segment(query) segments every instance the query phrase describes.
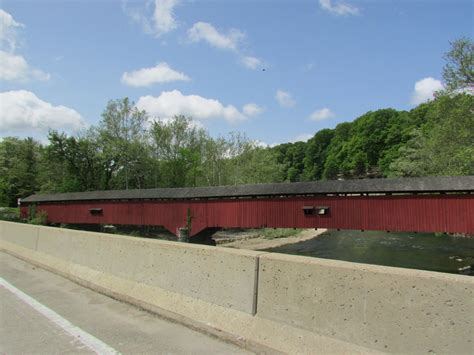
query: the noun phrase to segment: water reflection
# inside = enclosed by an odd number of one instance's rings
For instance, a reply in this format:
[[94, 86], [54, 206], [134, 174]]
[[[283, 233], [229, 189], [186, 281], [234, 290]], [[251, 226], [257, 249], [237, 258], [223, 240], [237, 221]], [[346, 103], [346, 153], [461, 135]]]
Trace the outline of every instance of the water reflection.
[[404, 233], [399, 233], [348, 231], [330, 231], [315, 239], [299, 243], [271, 249], [268, 251], [356, 262], [391, 266], [454, 273], [472, 274], [474, 270], [474, 238], [464, 238], [445, 235]]

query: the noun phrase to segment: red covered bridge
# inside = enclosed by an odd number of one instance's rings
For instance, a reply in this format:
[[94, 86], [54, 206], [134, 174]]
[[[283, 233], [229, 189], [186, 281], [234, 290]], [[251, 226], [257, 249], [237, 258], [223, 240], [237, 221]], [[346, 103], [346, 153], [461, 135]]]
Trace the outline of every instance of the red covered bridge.
[[463, 233], [474, 234], [474, 176], [458, 177], [441, 177], [331, 181], [192, 188], [170, 188], [131, 190], [117, 190], [30, 196], [22, 201], [21, 212], [23, 217], [27, 217], [29, 205], [36, 204], [36, 211], [46, 211], [49, 223], [136, 225], [151, 225], [162, 226], [175, 234], [180, 227], [190, 227], [190, 235], [195, 236], [210, 229], [227, 228], [258, 228], [262, 227], [283, 228], [320, 228], [393, 231]]

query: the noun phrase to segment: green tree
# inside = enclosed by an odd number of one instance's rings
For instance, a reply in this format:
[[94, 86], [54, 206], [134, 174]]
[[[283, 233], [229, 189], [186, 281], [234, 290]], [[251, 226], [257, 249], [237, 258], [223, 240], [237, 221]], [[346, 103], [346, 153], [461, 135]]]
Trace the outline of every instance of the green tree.
[[401, 156], [390, 165], [390, 175], [399, 176], [455, 175], [474, 175], [474, 97], [466, 93], [454, 95], [444, 95], [427, 104], [426, 115], [426, 122], [419, 129], [414, 131], [411, 138], [404, 147], [400, 148]]
[[102, 173], [98, 142], [92, 134], [88, 133], [84, 135], [76, 137], [53, 131], [48, 134], [49, 144], [44, 150], [44, 158], [42, 164], [42, 172], [40, 175], [43, 183], [41, 188], [43, 192], [64, 192], [94, 190], [100, 189], [101, 175]]
[[281, 165], [277, 161], [276, 152], [269, 148], [259, 146], [256, 142], [250, 141], [247, 146], [247, 149], [230, 162], [236, 162], [237, 160], [241, 162], [239, 167], [238, 178], [234, 183], [237, 184], [247, 184], [270, 183], [281, 181], [283, 176], [283, 170]]
[[109, 101], [106, 108], [102, 114], [102, 119], [97, 129], [97, 138], [100, 145], [100, 153], [103, 164], [104, 172], [103, 188], [108, 189], [112, 187], [117, 188], [141, 188], [145, 186], [143, 168], [148, 157], [147, 152], [149, 151], [146, 141], [147, 132], [145, 127], [148, 117], [145, 111], [141, 111], [127, 98], [117, 100], [113, 100]]
[[399, 148], [399, 157], [391, 162], [389, 166], [388, 177], [410, 177], [425, 176], [429, 175], [426, 162], [430, 160], [430, 157], [427, 151], [422, 148], [426, 145], [426, 139], [423, 135], [421, 129], [415, 129], [411, 132], [409, 141], [404, 145]]
[[26, 197], [38, 190], [37, 178], [38, 170], [38, 163], [41, 147], [39, 143], [30, 138], [21, 139], [13, 137], [5, 137], [0, 143], [0, 204], [14, 207], [17, 205], [17, 199]]
[[315, 134], [314, 137], [309, 140], [306, 145], [304, 161], [304, 174], [306, 180], [317, 180], [321, 179], [324, 171], [324, 164], [327, 158], [329, 146], [334, 136], [334, 130], [330, 129], [323, 129]]
[[199, 185], [210, 186], [214, 186], [227, 185], [231, 183], [230, 163], [229, 156], [229, 143], [225, 138], [221, 137], [214, 139], [207, 135], [206, 135], [202, 142], [203, 146], [202, 153], [202, 161], [201, 180], [199, 181]]
[[152, 123], [151, 132], [153, 156], [157, 159], [162, 181], [165, 187], [171, 187], [196, 186], [201, 174], [202, 150], [204, 142], [207, 138], [207, 133], [202, 129], [195, 126], [190, 118], [181, 115], [175, 116], [169, 121], [156, 121]]
[[239, 132], [231, 132], [227, 140], [227, 145], [225, 153], [227, 156], [226, 173], [228, 177], [226, 178], [227, 184], [237, 185], [245, 182], [245, 172], [246, 164], [248, 164], [248, 154], [254, 149], [253, 142], [249, 140], [247, 136]]
[[277, 154], [277, 162], [282, 170], [284, 179], [286, 181], [292, 182], [301, 181], [305, 179], [305, 163], [304, 163], [306, 148], [306, 142], [296, 142], [294, 143], [288, 143], [282, 144], [278, 146], [273, 149]]
[[448, 91], [452, 92], [459, 90], [461, 91], [467, 89], [473, 92], [474, 88], [474, 44], [469, 38], [460, 38], [451, 43], [451, 49], [444, 56], [446, 63], [443, 69], [443, 77]]
[[335, 179], [339, 177], [340, 174], [345, 175], [345, 170], [343, 166], [343, 163], [347, 154], [344, 146], [347, 141], [351, 138], [352, 134], [352, 123], [348, 122], [344, 122], [337, 125], [334, 131], [334, 135], [328, 147], [327, 158], [324, 164], [323, 179]]

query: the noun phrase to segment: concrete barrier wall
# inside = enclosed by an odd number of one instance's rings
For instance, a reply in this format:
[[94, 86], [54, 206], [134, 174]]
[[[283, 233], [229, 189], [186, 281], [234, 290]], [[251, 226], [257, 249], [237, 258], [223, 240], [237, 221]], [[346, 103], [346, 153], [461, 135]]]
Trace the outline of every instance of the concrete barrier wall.
[[389, 352], [404, 353], [474, 353], [474, 279], [470, 277], [406, 269], [385, 267], [305, 257], [297, 257], [279, 254], [267, 254], [260, 257], [260, 267], [258, 293], [258, 316], [270, 319], [331, 337], [335, 337], [348, 342]]
[[207, 246], [201, 246], [140, 238], [134, 238], [97, 233], [13, 223], [1, 222], [3, 228], [1, 240], [68, 262], [75, 265], [79, 265], [124, 279], [130, 280], [202, 300], [214, 304], [252, 314], [254, 314], [257, 266], [257, 252], [228, 249], [220, 250]]
[[38, 240], [39, 226], [0, 221], [2, 229], [0, 229], [1, 235], [0, 233], [1, 240], [15, 244], [27, 249], [36, 250]]
[[218, 249], [208, 246], [202, 246], [172, 242], [128, 237], [53, 228], [40, 228], [37, 251], [58, 258], [65, 259], [71, 262], [122, 278], [164, 289], [225, 307], [253, 314], [256, 288], [257, 264], [257, 253], [232, 249]]
[[354, 353], [406, 352], [472, 353], [474, 334], [474, 278], [462, 276], [269, 253], [263, 253], [180, 243], [36, 226], [0, 221], [0, 247], [4, 250], [110, 295], [211, 332], [216, 331], [218, 336], [227, 335], [229, 340], [257, 344], [287, 352]]

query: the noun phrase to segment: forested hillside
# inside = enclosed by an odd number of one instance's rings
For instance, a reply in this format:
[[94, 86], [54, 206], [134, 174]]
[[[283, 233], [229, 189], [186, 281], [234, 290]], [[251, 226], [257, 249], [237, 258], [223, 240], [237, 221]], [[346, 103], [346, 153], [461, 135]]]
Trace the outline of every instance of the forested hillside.
[[324, 179], [409, 176], [450, 175], [474, 175], [474, 97], [469, 93], [451, 95], [441, 95], [433, 101], [423, 104], [408, 112], [385, 109], [367, 113], [352, 122], [341, 123], [334, 129], [325, 129], [318, 132], [306, 143], [302, 142], [283, 144], [274, 148], [277, 153], [277, 161], [283, 167], [283, 181], [300, 181]]
[[238, 133], [232, 133], [225, 137], [212, 138], [205, 129], [197, 127], [190, 118], [179, 115], [168, 121], [150, 121], [146, 112], [140, 111], [127, 99], [110, 101], [103, 113], [99, 124], [75, 136], [53, 131], [49, 133], [48, 144], [44, 145], [30, 138], [22, 139], [7, 136], [0, 143], [0, 206], [15, 206], [17, 199], [35, 193], [83, 191], [90, 190], [198, 186], [317, 180], [321, 179], [445, 175], [474, 175], [474, 102], [473, 45], [471, 41], [463, 39], [453, 43], [452, 50], [446, 54], [447, 63], [444, 69], [445, 90], [438, 93], [435, 99], [408, 111], [385, 109], [369, 112], [351, 122], [341, 123], [333, 129], [322, 129], [306, 142], [287, 143], [272, 147], [264, 147]]

